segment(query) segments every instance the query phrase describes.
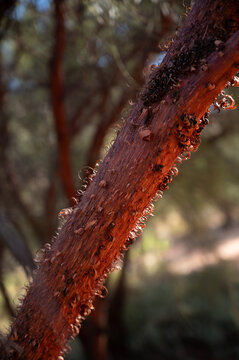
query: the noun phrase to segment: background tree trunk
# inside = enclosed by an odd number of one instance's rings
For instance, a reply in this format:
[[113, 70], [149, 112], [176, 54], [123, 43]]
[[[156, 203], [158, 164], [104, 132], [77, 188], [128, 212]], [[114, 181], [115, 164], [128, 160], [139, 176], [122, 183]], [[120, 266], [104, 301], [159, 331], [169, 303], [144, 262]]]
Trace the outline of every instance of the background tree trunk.
[[51, 65], [51, 74], [50, 78], [51, 86], [51, 94], [53, 113], [55, 121], [56, 132], [57, 138], [59, 159], [58, 160], [60, 177], [66, 197], [71, 205], [75, 203], [73, 199], [76, 194], [71, 168], [70, 159], [70, 147], [69, 134], [63, 98], [63, 60], [65, 45], [64, 9], [64, 0], [54, 0], [55, 16], [55, 40]]

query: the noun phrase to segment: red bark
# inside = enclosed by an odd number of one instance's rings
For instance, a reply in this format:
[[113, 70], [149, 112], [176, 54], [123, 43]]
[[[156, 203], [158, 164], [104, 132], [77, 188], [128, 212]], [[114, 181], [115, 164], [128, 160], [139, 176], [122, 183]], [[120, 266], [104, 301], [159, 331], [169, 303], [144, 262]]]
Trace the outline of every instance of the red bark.
[[205, 114], [211, 104], [239, 68], [239, 3], [235, 0], [226, 1], [218, 0], [198, 0], [168, 52], [162, 64], [154, 72], [141, 94], [137, 104], [119, 134], [114, 144], [105, 158], [96, 175], [53, 243], [52, 248], [45, 252], [40, 267], [36, 273], [16, 319], [13, 323], [8, 343], [9, 347], [13, 346], [8, 357], [12, 359], [56, 359], [64, 349], [70, 337], [77, 334], [80, 322], [91, 312], [94, 297], [106, 291], [102, 287], [103, 281], [114, 268], [115, 262], [129, 245], [140, 230], [151, 210], [151, 200], [157, 194], [166, 189], [177, 171], [174, 166], [179, 156], [184, 156], [185, 151], [196, 150], [202, 129], [208, 122]]
[[70, 160], [70, 142], [63, 98], [63, 60], [65, 45], [64, 11], [64, 0], [54, 0], [56, 25], [55, 26], [55, 43], [53, 51], [53, 56], [51, 66], [51, 94], [53, 113], [55, 121], [57, 140], [58, 145], [59, 165], [60, 176], [65, 194], [68, 199], [70, 204], [73, 206], [74, 202], [73, 198], [76, 194], [72, 174]]

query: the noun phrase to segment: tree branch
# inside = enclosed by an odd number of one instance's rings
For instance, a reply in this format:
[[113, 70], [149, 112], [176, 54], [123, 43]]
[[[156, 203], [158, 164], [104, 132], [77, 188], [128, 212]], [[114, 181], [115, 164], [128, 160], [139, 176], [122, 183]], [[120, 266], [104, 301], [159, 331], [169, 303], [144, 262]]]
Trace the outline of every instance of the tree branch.
[[[65, 349], [68, 340], [77, 334], [82, 320], [91, 312], [93, 299], [97, 295], [104, 296], [103, 281], [115, 267], [115, 261], [119, 259], [144, 226], [145, 219], [152, 210], [151, 200], [167, 188], [173, 177], [177, 173], [174, 164], [189, 151], [196, 150], [202, 129], [209, 122], [204, 115], [212, 102], [239, 68], [239, 3], [235, 0], [198, 0], [168, 52], [162, 64], [154, 72], [142, 92], [137, 104], [122, 129], [80, 202], [74, 209], [49, 250], [44, 255], [40, 267], [36, 273], [20, 310], [13, 324], [8, 345], [14, 344], [8, 359], [56, 359]], [[218, 49], [218, 39], [223, 46]], [[207, 68], [201, 66], [206, 62]]]
[[70, 145], [67, 122], [63, 100], [63, 84], [62, 75], [63, 59], [65, 44], [64, 12], [64, 7], [63, 9], [64, 1], [62, 0], [54, 0], [55, 16], [56, 21], [55, 30], [55, 43], [53, 51], [53, 58], [52, 58], [50, 79], [51, 85], [51, 93], [53, 112], [55, 122], [58, 146], [59, 158], [60, 175], [64, 191], [70, 204], [74, 204], [73, 198], [76, 194], [71, 168], [70, 159]]
[[102, 147], [106, 134], [110, 127], [114, 124], [121, 113], [127, 101], [127, 97], [124, 93], [119, 100], [119, 101], [112, 111], [106, 119], [107, 120], [101, 119], [95, 131], [88, 154], [89, 154], [86, 166], [92, 168], [94, 167], [96, 163], [99, 159], [100, 151]]
[[3, 246], [2, 240], [0, 235], [0, 290], [2, 294], [2, 296], [4, 300], [6, 309], [10, 317], [11, 315], [11, 317], [15, 316], [15, 312], [13, 308], [6, 290], [5, 285], [3, 280], [2, 267]]
[[[2, 190], [0, 187], [0, 191], [4, 194], [1, 194], [3, 199], [9, 204], [9, 197], [5, 198], [5, 194], [10, 194], [10, 202], [14, 202], [18, 207], [37, 237], [40, 238], [42, 234], [42, 230], [41, 225], [37, 218], [32, 213], [32, 209], [30, 209], [24, 200], [21, 195], [21, 191], [15, 173], [15, 167], [11, 163], [8, 154], [9, 141], [10, 137], [8, 126], [8, 113], [6, 113], [5, 108], [6, 87], [3, 81], [2, 77], [0, 77], [0, 115], [1, 119], [0, 124], [0, 160], [2, 168]], [[1, 57], [0, 53], [0, 67], [2, 71]], [[5, 192], [7, 188], [9, 191]]]

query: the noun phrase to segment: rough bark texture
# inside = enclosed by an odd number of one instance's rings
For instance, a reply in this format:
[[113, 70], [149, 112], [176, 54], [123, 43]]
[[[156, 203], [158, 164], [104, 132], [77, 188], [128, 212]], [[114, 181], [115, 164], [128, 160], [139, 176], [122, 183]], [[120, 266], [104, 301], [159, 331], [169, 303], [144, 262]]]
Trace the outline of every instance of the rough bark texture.
[[34, 275], [33, 281], [12, 326], [7, 345], [8, 356], [3, 354], [1, 358], [18, 359], [57, 359], [66, 348], [67, 340], [78, 333], [80, 322], [91, 312], [94, 295], [104, 296], [103, 281], [114, 268], [116, 262], [141, 228], [151, 210], [151, 200], [156, 194], [160, 195], [177, 172], [174, 164], [189, 151], [196, 150], [199, 143], [200, 133], [208, 121], [205, 115], [210, 105], [239, 68], [239, 4], [237, 0], [224, 1], [220, 0], [198, 0], [180, 32], [175, 39], [162, 64], [153, 71], [148, 83], [142, 91], [138, 102], [122, 129], [91, 183], [78, 204], [66, 221], [57, 237], [44, 253], [40, 266]]

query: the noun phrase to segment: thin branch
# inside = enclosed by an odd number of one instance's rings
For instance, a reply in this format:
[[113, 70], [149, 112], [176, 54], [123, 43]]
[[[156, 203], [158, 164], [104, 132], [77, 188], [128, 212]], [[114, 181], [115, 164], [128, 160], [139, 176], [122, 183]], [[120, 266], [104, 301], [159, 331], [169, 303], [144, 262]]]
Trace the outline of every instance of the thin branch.
[[[4, 192], [5, 188], [9, 189], [8, 193], [11, 195], [11, 201], [17, 205], [21, 212], [24, 216], [38, 238], [40, 238], [42, 231], [41, 225], [36, 217], [32, 213], [32, 211], [25, 202], [21, 195], [21, 191], [15, 174], [14, 165], [10, 161], [8, 154], [9, 141], [10, 137], [8, 126], [8, 115], [5, 110], [5, 105], [6, 87], [1, 76], [0, 81], [0, 115], [1, 119], [0, 124], [0, 160], [2, 168], [2, 187], [1, 191]], [[1, 64], [1, 53], [0, 55], [0, 66]]]
[[12, 254], [24, 269], [28, 277], [34, 269], [35, 266], [31, 252], [29, 248], [15, 228], [11, 222], [0, 212], [0, 237], [3, 244], [9, 249]]
[[3, 248], [3, 244], [0, 236], [0, 290], [2, 294], [3, 298], [5, 302], [5, 306], [7, 311], [11, 317], [15, 316], [15, 312], [13, 308], [6, 290], [5, 285], [3, 281], [2, 272], [2, 262]]
[[91, 110], [90, 112], [94, 112], [96, 111], [96, 107], [93, 103], [92, 105], [92, 100], [95, 100], [95, 96], [98, 92], [96, 91], [89, 94], [88, 95], [77, 108], [70, 119], [70, 136], [74, 136], [83, 130], [84, 126], [88, 125], [88, 121], [86, 121], [86, 118], [93, 116], [91, 115], [85, 114], [86, 110], [92, 109]]
[[101, 119], [100, 119], [99, 123], [95, 131], [95, 134], [92, 139], [90, 148], [88, 152], [89, 155], [87, 161], [86, 166], [90, 168], [93, 168], [98, 160], [99, 160], [100, 153], [106, 134], [111, 126], [114, 124], [119, 117], [126, 103], [128, 98], [127, 93], [122, 95], [118, 103], [113, 109], [111, 113], [106, 119], [107, 120]]
[[1, 275], [0, 278], [0, 290], [4, 299], [5, 303], [5, 308], [6, 306], [7, 311], [11, 317], [14, 317], [15, 315], [15, 311], [14, 311], [10, 301], [4, 284]]
[[56, 192], [56, 184], [57, 172], [55, 166], [52, 167], [54, 168], [50, 170], [49, 179], [49, 184], [47, 190], [46, 188], [45, 197], [45, 212], [44, 210], [45, 216], [45, 242], [50, 238], [53, 236], [56, 226], [55, 220], [56, 204], [57, 195]]

